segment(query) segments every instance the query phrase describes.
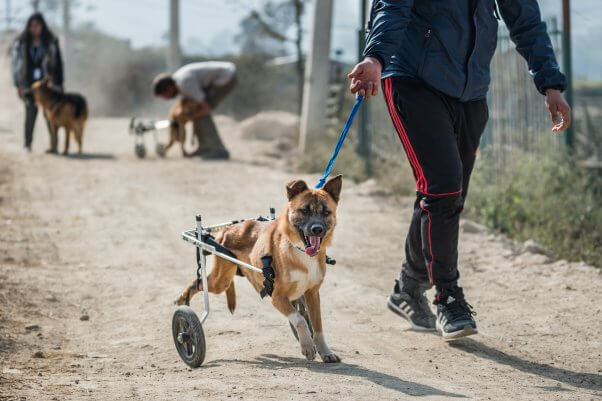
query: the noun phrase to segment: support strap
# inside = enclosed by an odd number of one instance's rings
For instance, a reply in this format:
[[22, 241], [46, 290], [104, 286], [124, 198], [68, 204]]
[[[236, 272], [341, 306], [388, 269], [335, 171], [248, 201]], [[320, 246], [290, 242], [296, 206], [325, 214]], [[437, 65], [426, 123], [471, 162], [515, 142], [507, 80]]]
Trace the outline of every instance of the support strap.
[[271, 296], [273, 291], [273, 287], [275, 276], [275, 272], [272, 266], [272, 257], [269, 255], [264, 255], [261, 259], [263, 267], [262, 269], [264, 277], [264, 288], [260, 291], [260, 295], [262, 299], [267, 295]]

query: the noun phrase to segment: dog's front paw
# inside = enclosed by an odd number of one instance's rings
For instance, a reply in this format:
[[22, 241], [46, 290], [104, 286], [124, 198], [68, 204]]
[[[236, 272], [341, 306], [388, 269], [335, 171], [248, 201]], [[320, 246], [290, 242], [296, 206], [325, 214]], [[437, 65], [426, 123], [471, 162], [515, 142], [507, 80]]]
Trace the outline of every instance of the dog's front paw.
[[322, 359], [324, 363], [339, 363], [341, 362], [341, 358], [337, 356], [334, 352], [330, 352], [330, 353], [322, 355], [321, 356]]
[[183, 305], [185, 305], [189, 306], [189, 300], [186, 294], [182, 294], [181, 296], [174, 301], [174, 304], [178, 306]]
[[315, 359], [316, 353], [316, 348], [312, 341], [308, 341], [306, 342], [302, 342], [301, 345], [301, 349], [302, 353], [306, 358], [307, 360], [311, 361]]

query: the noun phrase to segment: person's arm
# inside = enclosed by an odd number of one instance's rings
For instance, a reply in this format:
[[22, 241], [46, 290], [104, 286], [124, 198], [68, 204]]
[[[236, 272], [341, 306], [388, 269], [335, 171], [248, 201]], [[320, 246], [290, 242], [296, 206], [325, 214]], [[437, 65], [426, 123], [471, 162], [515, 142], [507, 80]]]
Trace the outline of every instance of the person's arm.
[[382, 68], [386, 68], [391, 58], [399, 47], [401, 37], [411, 18], [411, 10], [415, 0], [374, 0], [371, 12], [371, 24], [364, 53], [364, 57], [373, 57], [381, 62]]
[[356, 65], [348, 76], [351, 80], [350, 90], [366, 97], [375, 96], [378, 92], [382, 71], [389, 63], [391, 58], [395, 53], [399, 45], [402, 35], [410, 20], [414, 0], [375, 0], [372, 5], [371, 16], [371, 25], [364, 54], [365, 59]]
[[546, 103], [554, 125], [553, 132], [561, 131], [569, 127], [571, 119], [569, 106], [560, 93], [568, 87], [566, 77], [561, 73], [556, 59], [551, 41], [547, 33], [546, 25], [541, 19], [540, 9], [536, 0], [498, 0], [500, 13], [510, 32], [510, 37], [516, 45], [516, 49], [528, 63], [529, 71], [533, 76], [535, 85], [538, 91], [546, 96]]
[[24, 61], [22, 58], [21, 43], [19, 40], [15, 40], [11, 50], [11, 63], [13, 83], [17, 89], [19, 97], [23, 98], [24, 82], [22, 82], [23, 75]]
[[194, 110], [190, 113], [188, 113], [188, 117], [192, 120], [193, 120], [204, 117], [211, 114], [212, 110], [210, 106], [206, 101], [202, 101], [202, 102], [196, 104], [196, 106]]

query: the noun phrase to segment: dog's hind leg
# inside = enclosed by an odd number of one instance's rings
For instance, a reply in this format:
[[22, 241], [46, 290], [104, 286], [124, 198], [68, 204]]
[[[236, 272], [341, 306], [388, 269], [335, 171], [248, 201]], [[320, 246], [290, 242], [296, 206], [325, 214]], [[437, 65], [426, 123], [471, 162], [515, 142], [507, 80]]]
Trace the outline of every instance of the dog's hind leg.
[[325, 341], [322, 327], [320, 303], [319, 288], [314, 288], [316, 289], [309, 290], [304, 294], [309, 314], [310, 321], [311, 321], [314, 333], [313, 339], [314, 343], [323, 362], [330, 363], [337, 363], [342, 360], [333, 352], [329, 348]]
[[316, 351], [308, 325], [305, 319], [293, 306], [288, 298], [275, 292], [272, 295], [272, 303], [275, 308], [287, 317], [292, 326], [296, 329], [301, 347], [302, 354], [309, 360], [315, 359]]
[[[219, 294], [230, 288], [236, 271], [236, 266], [230, 262], [216, 257], [214, 266], [207, 278], [208, 290], [212, 293]], [[201, 290], [202, 290], [202, 283], [198, 283], [195, 278], [175, 302], [176, 305], [188, 305], [193, 296]], [[227, 295], [232, 296], [234, 289], [232, 285], [232, 293]]]

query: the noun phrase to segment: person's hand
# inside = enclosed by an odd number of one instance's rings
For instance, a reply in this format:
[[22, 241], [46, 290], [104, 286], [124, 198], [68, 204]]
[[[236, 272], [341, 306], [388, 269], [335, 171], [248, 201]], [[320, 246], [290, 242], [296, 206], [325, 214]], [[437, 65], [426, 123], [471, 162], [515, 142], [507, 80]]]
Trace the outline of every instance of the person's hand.
[[350, 89], [352, 93], [356, 93], [366, 98], [377, 95], [381, 77], [382, 67], [380, 63], [377, 59], [370, 57], [366, 57], [363, 61], [355, 65], [352, 71], [348, 74], [348, 78], [351, 79]]
[[553, 89], [547, 89], [546, 91], [545, 104], [550, 113], [551, 118], [553, 125], [552, 132], [561, 132], [569, 127], [571, 123], [571, 108], [564, 98], [559, 90]]

